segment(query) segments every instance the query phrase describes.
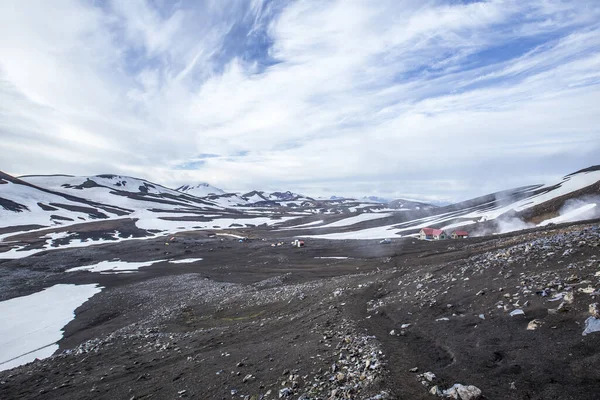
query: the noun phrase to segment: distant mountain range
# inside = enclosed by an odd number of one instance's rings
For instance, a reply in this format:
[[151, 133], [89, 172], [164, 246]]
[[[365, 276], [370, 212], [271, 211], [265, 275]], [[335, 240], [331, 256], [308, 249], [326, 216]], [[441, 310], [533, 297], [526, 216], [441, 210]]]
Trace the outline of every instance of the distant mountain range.
[[449, 229], [468, 227], [471, 232], [500, 232], [513, 229], [594, 217], [600, 215], [596, 204], [600, 202], [600, 165], [565, 176], [561, 181], [551, 185], [532, 185], [490, 194], [455, 204], [439, 206], [413, 200], [397, 199], [390, 201], [376, 197], [352, 199], [333, 196], [329, 199], [319, 199], [288, 191], [275, 192], [253, 191], [243, 194], [229, 193], [205, 183], [181, 186], [175, 190], [143, 179], [117, 175], [104, 175], [79, 177], [67, 175], [30, 175], [17, 178], [0, 172], [0, 232], [18, 231], [47, 226], [61, 226], [95, 221], [128, 218], [136, 220], [136, 224], [149, 232], [155, 231], [252, 226], [282, 222], [286, 219], [301, 219], [295, 224], [282, 224], [287, 229], [296, 226], [304, 230], [321, 229], [328, 234], [327, 228], [345, 231], [341, 237], [358, 238], [352, 234], [366, 228], [360, 237], [370, 238], [412, 234], [422, 227]]

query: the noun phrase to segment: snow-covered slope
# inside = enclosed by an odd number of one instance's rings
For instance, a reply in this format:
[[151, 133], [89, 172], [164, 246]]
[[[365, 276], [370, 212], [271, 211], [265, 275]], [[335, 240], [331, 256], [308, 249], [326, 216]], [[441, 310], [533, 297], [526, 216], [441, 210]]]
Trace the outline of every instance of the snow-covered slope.
[[228, 214], [232, 212], [219, 204], [183, 193], [140, 179], [115, 175], [105, 175], [86, 177], [78, 177], [61, 175], [45, 176], [27, 176], [15, 178], [5, 174], [0, 174], [3, 184], [0, 184], [0, 227], [24, 225], [38, 225], [47, 226], [78, 223], [101, 219], [110, 219], [127, 217], [144, 219], [151, 215], [159, 215], [165, 217], [176, 217], [183, 214], [200, 216]]
[[[448, 206], [437, 208], [428, 216], [391, 223], [387, 217], [382, 224], [356, 225], [352, 231], [335, 232], [318, 235], [304, 235], [302, 236], [329, 239], [375, 239], [414, 234], [423, 227], [432, 227], [450, 230], [462, 227], [476, 234], [504, 233], [513, 230], [544, 225], [550, 223], [570, 222], [600, 216], [596, 204], [600, 195], [600, 166], [595, 166], [566, 176], [557, 183], [546, 185], [534, 185], [496, 193]], [[576, 208], [564, 206], [574, 199], [578, 199]]]
[[313, 206], [319, 204], [316, 200], [310, 197], [288, 191], [284, 192], [275, 192], [269, 193], [262, 191], [255, 191], [257, 190], [246, 193], [240, 197], [246, 200], [248, 205], [261, 206], [277, 206], [290, 207]]
[[100, 203], [76, 196], [54, 191], [50, 189], [38, 187], [0, 172], [0, 212], [0, 227], [23, 225], [47, 225], [60, 224], [68, 222], [82, 222], [99, 219], [114, 218], [129, 214], [133, 211], [125, 207]]
[[206, 183], [201, 183], [196, 185], [184, 185], [177, 188], [176, 190], [183, 193], [198, 197], [203, 197], [211, 195], [218, 195], [226, 193], [222, 190]]
[[20, 180], [39, 187], [80, 197], [89, 200], [127, 208], [133, 210], [156, 208], [163, 210], [178, 210], [182, 208], [191, 208], [205, 210], [222, 210], [222, 206], [186, 193], [180, 192], [142, 179], [116, 175], [105, 175], [76, 177], [72, 176], [54, 175], [52, 176], [21, 176]]

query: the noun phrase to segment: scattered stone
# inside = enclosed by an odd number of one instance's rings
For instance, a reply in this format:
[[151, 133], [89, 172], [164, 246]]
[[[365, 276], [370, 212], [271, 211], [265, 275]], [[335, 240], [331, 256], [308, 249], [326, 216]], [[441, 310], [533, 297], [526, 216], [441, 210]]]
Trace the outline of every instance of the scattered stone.
[[526, 329], [529, 330], [535, 330], [542, 326], [543, 322], [542, 321], [538, 319], [531, 320], [528, 324]]
[[514, 309], [509, 315], [512, 317], [519, 315], [525, 315], [524, 311], [521, 309]]
[[582, 334], [584, 336], [594, 332], [600, 332], [600, 319], [591, 316], [586, 319], [585, 324], [585, 328]]
[[415, 373], [418, 372], [418, 367], [414, 367], [410, 369], [409, 368], [409, 372]]
[[426, 381], [432, 382], [435, 378], [436, 380], [436, 376], [433, 372], [427, 371], [429, 372], [425, 372], [423, 375], [424, 378], [428, 380]]
[[450, 388], [443, 391], [443, 396], [455, 399], [462, 400], [475, 400], [480, 399], [482, 395], [482, 391], [478, 388], [476, 386], [470, 385], [467, 386], [457, 383]]
[[568, 304], [572, 304], [574, 300], [574, 297], [573, 292], [569, 292], [565, 294], [563, 298], [566, 303]]

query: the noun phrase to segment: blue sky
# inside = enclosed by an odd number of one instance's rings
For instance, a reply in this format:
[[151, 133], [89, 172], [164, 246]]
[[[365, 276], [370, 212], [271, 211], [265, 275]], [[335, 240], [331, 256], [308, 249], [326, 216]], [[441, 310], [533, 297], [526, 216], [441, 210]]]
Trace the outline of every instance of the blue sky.
[[518, 0], [464, 1], [236, 1], [94, 1], [57, 0], [52, 2], [0, 2], [0, 149], [3, 155], [0, 169], [13, 174], [66, 173], [78, 175], [117, 173], [140, 177], [171, 186], [207, 182], [228, 190], [293, 190], [312, 195], [371, 195], [453, 201], [525, 184], [549, 182], [578, 169], [600, 162], [600, 4], [596, 1]]

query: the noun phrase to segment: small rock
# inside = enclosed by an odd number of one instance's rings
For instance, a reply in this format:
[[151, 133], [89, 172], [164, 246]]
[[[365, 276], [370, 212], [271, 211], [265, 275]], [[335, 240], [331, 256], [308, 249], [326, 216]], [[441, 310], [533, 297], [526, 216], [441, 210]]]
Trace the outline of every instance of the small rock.
[[509, 315], [512, 317], [519, 315], [525, 315], [524, 311], [521, 309], [514, 309]]
[[482, 391], [478, 388], [477, 387], [472, 385], [464, 386], [460, 385], [457, 389], [461, 400], [473, 400], [478, 399], [482, 396]]
[[589, 312], [591, 316], [597, 319], [600, 319], [600, 307], [598, 303], [593, 303], [589, 305]]
[[287, 388], [286, 386], [286, 388], [279, 390], [279, 398], [283, 398], [288, 397], [292, 395], [293, 395], [293, 391], [291, 388]]
[[418, 367], [413, 367], [415, 368], [411, 368], [409, 371], [409, 372], [416, 373], [418, 371]]
[[535, 330], [539, 328], [543, 323], [542, 321], [538, 319], [531, 320], [528, 324], [526, 329], [529, 330]]
[[584, 336], [594, 332], [600, 332], [600, 319], [591, 316], [586, 319], [585, 324], [585, 328], [582, 334]]
[[471, 385], [465, 386], [461, 384], [455, 384], [454, 386], [448, 389], [443, 391], [443, 396], [444, 396], [460, 400], [476, 400], [481, 398], [482, 393], [480, 389], [476, 387]]
[[442, 395], [442, 393], [438, 386], [436, 385], [430, 388], [429, 393], [433, 395], [440, 396]]
[[396, 333], [395, 330], [391, 330], [389, 333], [389, 335], [393, 336], [397, 334]]
[[432, 382], [435, 378], [436, 380], [436, 375], [432, 372], [428, 371], [423, 374], [423, 377], [429, 381], [430, 382]]
[[245, 383], [254, 377], [250, 374], [247, 374], [243, 379], [243, 383]]
[[574, 297], [573, 292], [569, 292], [565, 294], [563, 298], [564, 301], [569, 304], [572, 304], [574, 300]]

